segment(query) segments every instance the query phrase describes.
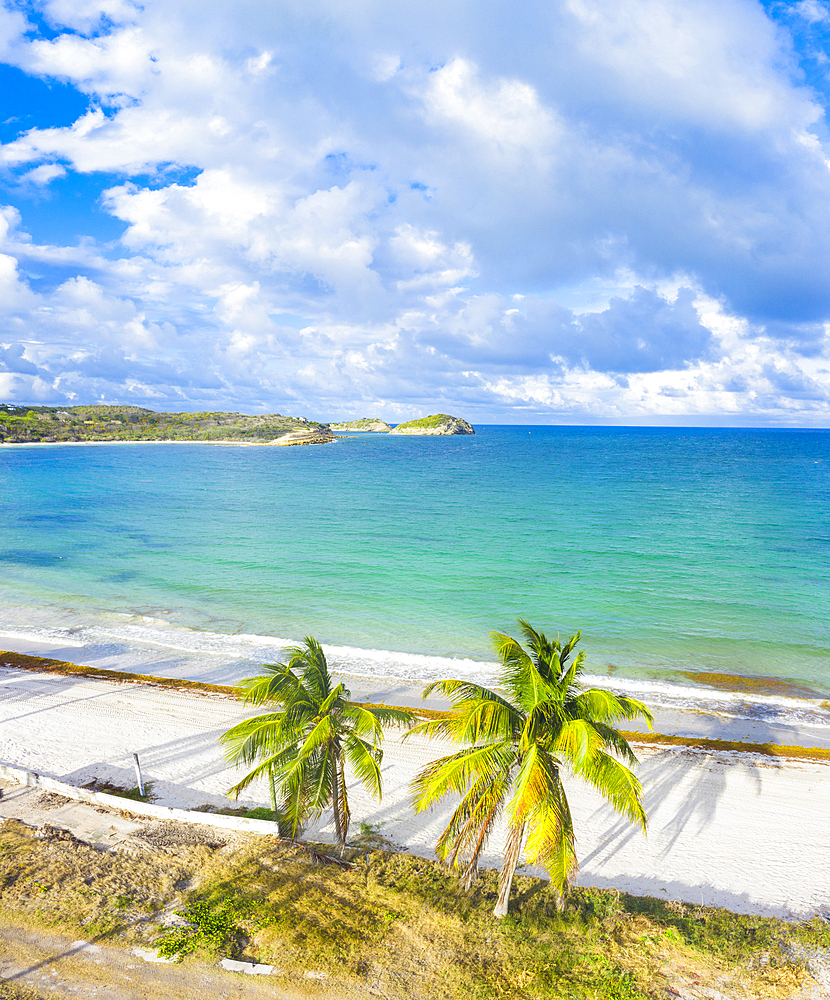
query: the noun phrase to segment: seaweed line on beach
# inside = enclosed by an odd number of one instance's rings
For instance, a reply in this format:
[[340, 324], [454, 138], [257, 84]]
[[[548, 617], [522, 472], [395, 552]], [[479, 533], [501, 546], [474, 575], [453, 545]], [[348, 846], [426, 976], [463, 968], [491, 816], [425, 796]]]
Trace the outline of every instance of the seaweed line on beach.
[[[146, 685], [206, 695], [236, 697], [237, 688], [233, 686], [99, 668], [11, 651], [0, 651], [0, 667], [65, 676]], [[727, 751], [758, 754], [769, 757], [803, 759], [830, 763], [830, 749], [804, 747], [744, 741], [731, 741], [700, 737], [687, 737], [657, 733], [620, 731], [630, 742], [640, 745], [670, 746], [707, 751]], [[410, 709], [414, 715], [424, 719], [436, 719], [445, 717], [447, 713], [439, 710], [415, 707]], [[383, 703], [359, 702], [363, 708], [383, 708], [390, 707]]]

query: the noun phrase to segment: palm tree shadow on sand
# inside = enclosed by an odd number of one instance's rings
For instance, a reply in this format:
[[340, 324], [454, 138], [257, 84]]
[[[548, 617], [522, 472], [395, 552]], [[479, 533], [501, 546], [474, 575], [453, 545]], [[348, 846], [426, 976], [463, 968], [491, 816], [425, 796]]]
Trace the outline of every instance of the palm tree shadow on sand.
[[[654, 754], [641, 763], [638, 773], [644, 787], [644, 802], [650, 819], [649, 836], [662, 844], [658, 855], [665, 860], [675, 848], [682, 835], [701, 835], [714, 819], [720, 801], [726, 791], [730, 771], [738, 769], [750, 777], [757, 794], [761, 794], [760, 768], [767, 767], [781, 768], [780, 761], [773, 756], [736, 752], [711, 751], [688, 748], [673, 747]], [[580, 859], [583, 867], [599, 859], [606, 860], [612, 858], [641, 834], [629, 824], [617, 820], [611, 824], [594, 849]], [[595, 809], [588, 822], [591, 829], [600, 829], [607, 824], [610, 815], [604, 805]], [[680, 788], [683, 795], [668, 817], [661, 816], [672, 799], [677, 799]], [[679, 765], [681, 761], [687, 765], [682, 776], [678, 776], [677, 766], [665, 767], [669, 764]]]

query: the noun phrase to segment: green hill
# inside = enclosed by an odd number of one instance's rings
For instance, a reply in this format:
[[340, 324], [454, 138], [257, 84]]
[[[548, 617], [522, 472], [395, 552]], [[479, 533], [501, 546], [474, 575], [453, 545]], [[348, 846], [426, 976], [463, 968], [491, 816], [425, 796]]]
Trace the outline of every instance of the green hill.
[[21, 407], [0, 403], [0, 443], [122, 441], [195, 441], [261, 444], [272, 443], [292, 444], [323, 443], [334, 439], [329, 426], [302, 418], [271, 414], [253, 416], [230, 412], [163, 413], [136, 406], [100, 405], [65, 407]]

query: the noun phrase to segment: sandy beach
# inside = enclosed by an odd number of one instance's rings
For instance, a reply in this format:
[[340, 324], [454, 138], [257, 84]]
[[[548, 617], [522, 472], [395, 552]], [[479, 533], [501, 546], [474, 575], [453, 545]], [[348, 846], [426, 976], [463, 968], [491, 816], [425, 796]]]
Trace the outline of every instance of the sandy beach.
[[[830, 916], [830, 761], [690, 746], [665, 746], [638, 742], [639, 776], [644, 786], [650, 828], [647, 838], [619, 818], [590, 790], [574, 779], [566, 782], [578, 835], [579, 883], [781, 917]], [[225, 763], [216, 737], [246, 713], [231, 697], [164, 690], [148, 686], [55, 676], [5, 668], [0, 671], [0, 762], [30, 769], [78, 785], [97, 779], [133, 786], [132, 753], [139, 752], [144, 774], [160, 804], [189, 808], [223, 804], [236, 772]], [[416, 771], [450, 747], [416, 738], [402, 743], [400, 731], [388, 732], [383, 767], [384, 799], [378, 804], [356, 786], [350, 792], [354, 829], [362, 822], [378, 827], [387, 839], [406, 849], [429, 857], [450, 808], [416, 818], [410, 806], [409, 784]], [[745, 732], [752, 725], [687, 713], [665, 710], [658, 714], [658, 731], [671, 727], [729, 740], [769, 738], [770, 730]], [[412, 705], [420, 700], [414, 685], [382, 683], [350, 678], [354, 698]], [[825, 743], [823, 735], [807, 727], [801, 736], [790, 726], [779, 744], [814, 746]], [[496, 831], [484, 861], [491, 867], [499, 864], [502, 831]], [[324, 818], [308, 834], [330, 840], [334, 833]], [[266, 804], [265, 791], [255, 789], [245, 803]], [[58, 656], [59, 650], [32, 649], [33, 654]]]

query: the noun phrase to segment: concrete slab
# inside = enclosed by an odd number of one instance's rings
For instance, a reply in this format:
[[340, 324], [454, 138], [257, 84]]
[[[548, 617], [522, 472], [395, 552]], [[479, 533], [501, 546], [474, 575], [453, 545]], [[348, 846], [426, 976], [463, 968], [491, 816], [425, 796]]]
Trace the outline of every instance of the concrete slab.
[[101, 810], [83, 803], [74, 802], [41, 790], [3, 781], [0, 785], [0, 822], [12, 817], [35, 829], [47, 825], [60, 829], [68, 830], [77, 839], [107, 847], [115, 846], [143, 828], [144, 824], [121, 816], [114, 812]]
[[225, 958], [220, 961], [219, 965], [227, 971], [251, 975], [270, 975], [274, 973], [275, 967], [271, 965], [252, 963], [237, 961]]

